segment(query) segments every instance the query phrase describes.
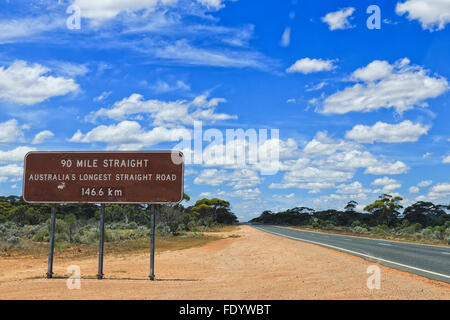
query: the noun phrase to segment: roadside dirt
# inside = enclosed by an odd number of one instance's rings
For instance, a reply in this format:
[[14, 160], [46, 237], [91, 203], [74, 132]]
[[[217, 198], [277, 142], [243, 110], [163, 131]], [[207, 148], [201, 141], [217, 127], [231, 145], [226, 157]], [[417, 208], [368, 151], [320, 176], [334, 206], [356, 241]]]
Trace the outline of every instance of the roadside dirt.
[[149, 254], [141, 254], [110, 256], [105, 257], [104, 270], [107, 279], [101, 280], [93, 279], [97, 271], [97, 258], [87, 258], [76, 260], [59, 260], [56, 256], [54, 269], [57, 275], [67, 277], [66, 268], [71, 265], [79, 265], [82, 273], [81, 290], [68, 290], [66, 277], [48, 280], [42, 278], [46, 271], [47, 261], [43, 259], [22, 258], [14, 259], [0, 259], [0, 299], [214, 299], [450, 299], [450, 285], [433, 281], [379, 265], [381, 272], [381, 289], [368, 290], [366, 283], [370, 275], [366, 273], [368, 267], [373, 264], [365, 260], [318, 246], [280, 237], [260, 231], [248, 226], [241, 226], [236, 230], [221, 235], [226, 236], [237, 235], [209, 243], [203, 246], [184, 250], [162, 252], [156, 255], [155, 264], [157, 281], [148, 281]]

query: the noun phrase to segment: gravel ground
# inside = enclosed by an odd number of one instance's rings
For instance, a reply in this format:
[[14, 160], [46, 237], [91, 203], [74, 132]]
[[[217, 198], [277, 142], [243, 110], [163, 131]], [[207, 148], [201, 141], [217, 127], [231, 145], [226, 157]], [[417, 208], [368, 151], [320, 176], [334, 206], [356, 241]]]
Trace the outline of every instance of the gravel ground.
[[[450, 286], [369, 262], [359, 258], [318, 246], [272, 235], [245, 225], [230, 233], [240, 236], [215, 241], [201, 247], [161, 253], [156, 256], [155, 263], [157, 281], [148, 281], [149, 254], [135, 254], [105, 257], [104, 266], [105, 279], [101, 281], [94, 279], [97, 269], [97, 257], [75, 260], [59, 260], [56, 256], [54, 270], [59, 278], [48, 280], [42, 278], [46, 271], [46, 259], [19, 258], [15, 259], [0, 258], [0, 299], [214, 299], [429, 299], [450, 299]], [[82, 276], [80, 289], [68, 290], [66, 268], [71, 265], [80, 266]], [[367, 289], [367, 279], [372, 275], [367, 273], [368, 266], [377, 265], [381, 272], [381, 289]]]

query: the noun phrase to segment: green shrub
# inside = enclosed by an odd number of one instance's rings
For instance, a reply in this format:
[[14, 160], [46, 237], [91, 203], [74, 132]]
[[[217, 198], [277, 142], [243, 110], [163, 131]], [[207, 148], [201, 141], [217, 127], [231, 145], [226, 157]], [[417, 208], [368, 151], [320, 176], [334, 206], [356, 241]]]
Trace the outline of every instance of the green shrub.
[[314, 220], [311, 224], [312, 228], [316, 229], [320, 228], [320, 223], [315, 221]]
[[361, 226], [361, 223], [357, 220], [352, 222], [351, 227], [352, 229], [356, 227]]
[[355, 233], [360, 233], [365, 234], [370, 232], [365, 228], [359, 226], [355, 226], [357, 227], [352, 228], [352, 231]]

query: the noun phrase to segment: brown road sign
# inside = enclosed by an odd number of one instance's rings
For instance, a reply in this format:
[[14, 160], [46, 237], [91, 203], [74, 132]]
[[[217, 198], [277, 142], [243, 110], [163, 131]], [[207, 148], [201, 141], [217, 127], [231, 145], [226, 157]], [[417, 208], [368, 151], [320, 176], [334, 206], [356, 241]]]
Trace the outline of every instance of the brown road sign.
[[23, 188], [23, 197], [26, 202], [35, 203], [174, 203], [180, 202], [183, 198], [184, 170], [184, 161], [183, 154], [178, 151], [151, 151], [147, 152], [30, 152], [25, 157]]

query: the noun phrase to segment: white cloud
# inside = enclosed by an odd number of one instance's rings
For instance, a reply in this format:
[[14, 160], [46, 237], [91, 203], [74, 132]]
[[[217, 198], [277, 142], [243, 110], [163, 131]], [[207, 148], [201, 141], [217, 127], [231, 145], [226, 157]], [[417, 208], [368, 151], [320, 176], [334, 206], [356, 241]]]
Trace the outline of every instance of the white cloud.
[[442, 161], [442, 163], [446, 163], [444, 164], [450, 163], [450, 155], [449, 155], [445, 157], [444, 157]]
[[329, 71], [334, 69], [337, 67], [333, 64], [333, 60], [312, 59], [308, 58], [304, 58], [299, 60], [298, 60], [291, 66], [285, 72], [292, 73], [298, 73], [309, 74], [314, 72]]
[[7, 68], [0, 67], [0, 99], [19, 104], [30, 105], [44, 101], [52, 97], [65, 95], [68, 93], [78, 90], [79, 86], [75, 83], [73, 79], [68, 79], [60, 77], [46, 76], [50, 70], [39, 64], [35, 64], [28, 66], [27, 62], [18, 60]]
[[224, 4], [225, 0], [196, 0], [204, 6], [211, 10], [216, 10], [214, 11], [221, 9], [226, 6]]
[[362, 184], [358, 181], [354, 181], [353, 183], [347, 184], [341, 184], [336, 187], [337, 189], [336, 193], [343, 194], [364, 194], [372, 191], [369, 189], [363, 189], [363, 188]]
[[444, 29], [447, 23], [450, 23], [450, 2], [447, 0], [408, 0], [402, 3], [398, 2], [396, 8], [396, 12], [399, 16], [408, 13], [408, 20], [419, 20], [421, 24], [423, 29], [426, 29], [430, 31], [436, 30], [440, 30]]
[[49, 31], [55, 29], [64, 25], [65, 20], [55, 17], [45, 16], [44, 15], [37, 17], [27, 17], [16, 19], [8, 19], [0, 20], [0, 43], [4, 43], [13, 42], [19, 39], [29, 38], [33, 36], [42, 32]]
[[348, 29], [353, 27], [349, 21], [349, 19], [353, 14], [355, 10], [353, 7], [349, 7], [338, 11], [329, 13], [327, 14], [323, 17], [321, 19], [323, 22], [328, 24], [330, 30]]
[[330, 155], [334, 153], [338, 150], [346, 151], [350, 151], [361, 148], [357, 144], [349, 142], [342, 140], [335, 140], [328, 136], [327, 131], [319, 131], [313, 139], [306, 144], [303, 150], [306, 154], [315, 155]]
[[231, 171], [223, 169], [204, 169], [194, 180], [195, 184], [215, 186], [224, 185], [231, 186], [235, 189], [251, 188], [261, 183], [261, 179], [256, 171], [248, 169], [243, 169], [235, 170]]
[[176, 0], [98, 0], [94, 1], [86, 0], [76, 0], [72, 3], [81, 9], [81, 13], [83, 17], [91, 19], [96, 23], [104, 22], [104, 21], [112, 19], [116, 17], [123, 12], [131, 13], [140, 10], [154, 11], [158, 5], [168, 5], [176, 3]]
[[28, 152], [34, 151], [37, 149], [24, 146], [21, 146], [9, 151], [0, 151], [0, 162], [19, 162], [23, 161], [25, 156]]
[[161, 58], [170, 61], [184, 65], [197, 65], [221, 67], [234, 68], [253, 68], [261, 70], [268, 70], [273, 62], [269, 59], [257, 52], [245, 51], [230, 51], [226, 49], [208, 49], [195, 47], [189, 44], [187, 40], [183, 39], [149, 48], [148, 52], [152, 54], [157, 58]]
[[[400, 161], [392, 162], [383, 159], [379, 159], [369, 152], [364, 150], [362, 145], [349, 141], [341, 139], [334, 139], [328, 136], [326, 132], [318, 132], [312, 140], [305, 144], [304, 148], [300, 152], [301, 157], [294, 160], [286, 160], [282, 162], [281, 170], [286, 171], [281, 182], [272, 183], [269, 187], [273, 189], [283, 189], [292, 188], [309, 189], [311, 193], [318, 193], [323, 189], [334, 188], [336, 183], [341, 183], [341, 189], [345, 186], [343, 183], [353, 178], [358, 168], [365, 168], [365, 174], [384, 175], [405, 174], [410, 168]], [[384, 190], [392, 190], [400, 186], [396, 183], [392, 183]], [[355, 184], [349, 187], [356, 189], [357, 185]], [[365, 193], [371, 190], [364, 190]]]
[[309, 87], [311, 86], [306, 86], [306, 91], [310, 92], [313, 91], [319, 90], [326, 86], [329, 83], [325, 82], [321, 82], [315, 86]]
[[427, 187], [431, 185], [432, 184], [432, 180], [426, 180], [421, 182], [417, 185], [420, 187]]
[[1, 166], [0, 167], [0, 179], [4, 180], [11, 178], [18, 178], [22, 177], [23, 173], [23, 168], [15, 164], [9, 164], [11, 165]]
[[384, 178], [379, 178], [375, 180], [371, 183], [371, 185], [378, 186], [383, 186], [391, 184], [393, 184], [397, 183], [397, 180], [386, 177], [382, 177]]
[[94, 102], [98, 102], [102, 101], [111, 95], [112, 91], [103, 91], [101, 95], [97, 97], [93, 98]]
[[356, 141], [360, 143], [368, 143], [381, 142], [390, 143], [413, 142], [417, 141], [421, 135], [427, 134], [427, 133], [430, 128], [429, 126], [424, 126], [419, 123], [415, 124], [408, 120], [406, 120], [398, 124], [389, 124], [382, 122], [377, 122], [374, 126], [356, 125], [351, 130], [346, 133], [345, 137]]
[[86, 64], [77, 64], [64, 61], [51, 61], [53, 62], [49, 62], [49, 64], [52, 68], [53, 71], [59, 75], [68, 77], [72, 77], [82, 76], [86, 74], [90, 71]]
[[[367, 67], [356, 70], [358, 71], [352, 77], [363, 81], [335, 93], [325, 99], [322, 108], [319, 112], [324, 113], [344, 114], [352, 111], [367, 112], [373, 111], [382, 108], [394, 108], [399, 114], [416, 106], [427, 106], [425, 100], [437, 97], [445, 92], [449, 89], [447, 79], [436, 75], [430, 76], [428, 71], [419, 66], [411, 66], [409, 60], [405, 58], [396, 62], [392, 65], [392, 69], [388, 74], [385, 67], [378, 73], [373, 71], [374, 65], [370, 63]], [[379, 61], [378, 66], [383, 65]]]
[[35, 135], [34, 140], [33, 138], [32, 144], [40, 144], [44, 142], [46, 140], [54, 136], [53, 132], [52, 132], [49, 130], [44, 130]]
[[153, 124], [158, 126], [163, 125], [186, 124], [192, 125], [195, 120], [204, 121], [209, 121], [213, 122], [221, 120], [236, 119], [237, 116], [220, 113], [216, 113], [215, 110], [219, 103], [227, 101], [222, 98], [212, 98], [208, 100], [208, 95], [200, 95], [190, 102], [183, 100], [168, 102], [157, 100], [144, 100], [143, 96], [135, 93], [129, 97], [115, 103], [111, 109], [102, 108], [86, 117], [87, 120], [94, 122], [100, 117], [105, 117], [116, 120], [122, 120], [127, 119], [131, 116], [135, 117], [146, 114], [150, 115], [154, 119]]
[[352, 75], [353, 79], [358, 79], [364, 81], [374, 81], [379, 80], [387, 76], [392, 73], [393, 67], [387, 61], [383, 61], [375, 60], [365, 67], [355, 70]]
[[280, 45], [283, 47], [288, 47], [290, 44], [290, 39], [291, 29], [290, 27], [286, 27], [283, 33], [281, 38]]
[[102, 125], [95, 128], [84, 135], [79, 129], [69, 141], [73, 142], [88, 143], [102, 142], [108, 144], [108, 148], [118, 149], [139, 149], [145, 146], [152, 146], [164, 142], [173, 142], [181, 140], [184, 137], [190, 137], [191, 135], [190, 131], [185, 128], [173, 128], [155, 127], [149, 131], [143, 129], [137, 121], [123, 121], [122, 122], [108, 126]]
[[174, 83], [169, 83], [165, 81], [159, 80], [158, 79], [157, 83], [149, 87], [154, 91], [160, 93], [165, 93], [179, 90], [188, 91], [190, 90], [190, 86], [184, 82], [180, 80], [178, 80]]
[[387, 163], [379, 161], [374, 165], [368, 166], [364, 173], [368, 174], [379, 175], [383, 175], [387, 174], [394, 175], [403, 174], [408, 172], [410, 168], [404, 163], [401, 161], [397, 161], [393, 163]]
[[19, 141], [23, 139], [24, 135], [23, 131], [23, 127], [20, 127], [17, 120], [16, 119], [12, 119], [7, 121], [6, 122], [0, 123], [0, 143], [9, 143]]
[[384, 187], [381, 189], [377, 189], [372, 191], [374, 193], [391, 193], [392, 191], [401, 187], [401, 185], [397, 180], [386, 177], [385, 177], [374, 180], [371, 184], [372, 185], [376, 186], [380, 186]]
[[414, 194], [419, 192], [420, 190], [419, 188], [415, 186], [411, 186], [409, 189], [409, 193]]
[[438, 183], [437, 185], [433, 186], [427, 196], [425, 197], [422, 196], [418, 198], [418, 200], [422, 200], [426, 199], [435, 200], [444, 198], [450, 196], [450, 183]]
[[260, 188], [250, 188], [246, 189], [235, 190], [232, 192], [227, 194], [232, 197], [242, 198], [244, 200], [258, 200], [261, 193], [262, 192], [258, 189]]

